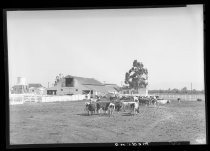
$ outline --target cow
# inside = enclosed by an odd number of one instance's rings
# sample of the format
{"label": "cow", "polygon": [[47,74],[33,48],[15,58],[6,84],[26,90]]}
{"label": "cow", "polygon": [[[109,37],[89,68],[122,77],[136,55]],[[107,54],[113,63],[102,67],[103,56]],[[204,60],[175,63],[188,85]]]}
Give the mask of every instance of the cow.
{"label": "cow", "polygon": [[159,99],[158,98],[157,103],[161,104],[165,104],[170,103],[170,100]]}
{"label": "cow", "polygon": [[119,99],[118,98],[115,94],[115,96],[112,96],[109,98],[111,102],[114,102]]}
{"label": "cow", "polygon": [[133,111],[133,114],[134,116],[136,112],[139,113],[139,102],[135,102],[130,104],[131,111]]}
{"label": "cow", "polygon": [[91,114],[95,113],[97,108],[96,109],[96,104],[95,103],[87,102],[85,104],[85,109],[88,113],[88,115],[93,115]]}
{"label": "cow", "polygon": [[136,110],[138,114],[139,112],[139,102],[136,102],[132,101],[130,102],[122,102],[122,108],[125,113],[126,108],[127,109],[128,109],[132,112],[133,110],[133,116],[136,112]]}
{"label": "cow", "polygon": [[136,102],[138,102],[138,97],[137,96],[133,96],[133,100]]}
{"label": "cow", "polygon": [[96,102],[100,100],[97,98],[90,98],[90,102]]}
{"label": "cow", "polygon": [[149,98],[147,97],[139,97],[138,101],[139,99],[139,105],[143,105],[146,104],[148,107],[151,103],[153,101]]}
{"label": "cow", "polygon": [[120,101],[116,101],[114,102],[116,111],[118,111],[119,112],[122,107],[122,102]]}
{"label": "cow", "polygon": [[110,103],[108,107],[108,110],[109,116],[112,115],[115,109],[115,104],[114,103]]}
{"label": "cow", "polygon": [[106,114],[107,109],[108,110],[110,103],[109,101],[100,101],[96,102],[96,104],[97,111],[100,115],[100,110],[103,110]]}
{"label": "cow", "polygon": [[203,100],[199,98],[196,100],[199,101],[199,102]]}
{"label": "cow", "polygon": [[150,104],[155,105],[156,107],[157,103],[159,105],[157,100],[158,100],[156,96],[150,96],[151,102],[150,100]]}

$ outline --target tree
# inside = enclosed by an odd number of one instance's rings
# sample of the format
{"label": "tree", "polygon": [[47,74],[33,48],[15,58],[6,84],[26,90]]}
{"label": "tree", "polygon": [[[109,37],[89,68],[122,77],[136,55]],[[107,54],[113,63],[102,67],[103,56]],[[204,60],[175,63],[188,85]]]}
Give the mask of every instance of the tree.
{"label": "tree", "polygon": [[181,89],[182,94],[183,93],[187,93],[187,87],[185,87]]}
{"label": "tree", "polygon": [[62,78],[64,78],[63,74],[60,73],[58,76],[56,76],[54,87]]}
{"label": "tree", "polygon": [[129,88],[134,88],[132,89],[138,90],[140,88],[145,88],[148,84],[148,71],[144,66],[142,62],[137,62],[139,61],[135,60],[133,62],[133,66],[127,73],[126,71],[125,78],[125,84],[128,84],[129,86]]}
{"label": "tree", "polygon": [[179,93],[179,89],[175,88],[170,91],[173,93]]}

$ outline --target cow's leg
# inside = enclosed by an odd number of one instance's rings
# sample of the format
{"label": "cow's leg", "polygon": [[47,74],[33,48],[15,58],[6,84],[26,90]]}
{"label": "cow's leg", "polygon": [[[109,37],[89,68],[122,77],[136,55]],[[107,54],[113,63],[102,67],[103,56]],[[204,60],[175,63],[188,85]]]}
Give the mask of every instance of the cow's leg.
{"label": "cow's leg", "polygon": [[100,117],[101,116],[100,111],[100,109],[98,109],[98,113]]}
{"label": "cow's leg", "polygon": [[125,106],[123,106],[123,110],[125,113]]}

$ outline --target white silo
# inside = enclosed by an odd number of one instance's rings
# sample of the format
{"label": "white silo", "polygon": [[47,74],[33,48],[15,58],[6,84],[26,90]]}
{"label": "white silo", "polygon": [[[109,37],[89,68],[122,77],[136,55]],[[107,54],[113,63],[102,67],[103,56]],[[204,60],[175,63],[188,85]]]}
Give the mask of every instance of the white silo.
{"label": "white silo", "polygon": [[27,85],[27,83],[26,78],[22,77],[17,77],[17,85]]}
{"label": "white silo", "polygon": [[26,79],[27,78],[21,77],[17,77],[17,82],[15,86],[13,87],[14,91],[14,93],[20,94],[23,93],[28,93],[28,85]]}

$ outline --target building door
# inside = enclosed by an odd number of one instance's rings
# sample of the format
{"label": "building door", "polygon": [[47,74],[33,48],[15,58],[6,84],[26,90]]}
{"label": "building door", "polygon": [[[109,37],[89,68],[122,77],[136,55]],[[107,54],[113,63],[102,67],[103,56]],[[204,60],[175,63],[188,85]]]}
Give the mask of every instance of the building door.
{"label": "building door", "polygon": [[57,90],[53,90],[53,95],[56,95]]}

